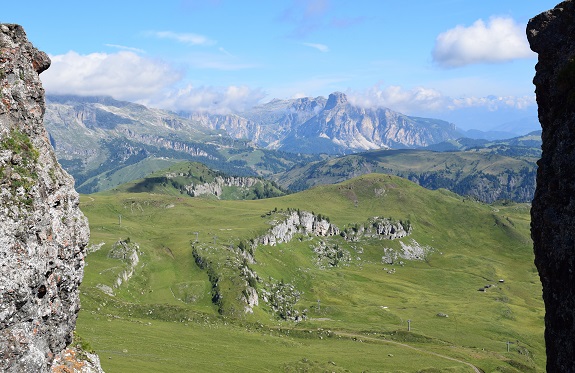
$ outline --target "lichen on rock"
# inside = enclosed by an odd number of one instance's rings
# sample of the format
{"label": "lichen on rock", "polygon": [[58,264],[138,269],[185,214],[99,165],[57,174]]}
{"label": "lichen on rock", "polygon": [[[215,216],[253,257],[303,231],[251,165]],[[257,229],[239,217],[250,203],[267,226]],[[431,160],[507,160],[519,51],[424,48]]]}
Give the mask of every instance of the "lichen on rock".
{"label": "lichen on rock", "polygon": [[70,344],[80,306],[78,289],[83,276],[85,250],[89,237],[88,221],[79,209],[79,195],[75,192],[73,179],[58,164],[43,124],[43,116],[45,109],[44,92],[38,75],[51,65],[48,56],[34,47],[28,40],[22,26],[3,23],[0,27],[0,372],[50,372],[55,357]]}

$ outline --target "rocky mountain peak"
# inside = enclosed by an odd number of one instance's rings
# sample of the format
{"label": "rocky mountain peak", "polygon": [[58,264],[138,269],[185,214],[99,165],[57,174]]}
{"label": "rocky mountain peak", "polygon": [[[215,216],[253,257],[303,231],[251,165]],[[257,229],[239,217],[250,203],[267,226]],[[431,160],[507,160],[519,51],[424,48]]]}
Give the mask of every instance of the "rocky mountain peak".
{"label": "rocky mountain peak", "polygon": [[0,27],[0,372],[50,372],[70,344],[80,306],[78,288],[83,276],[84,255],[89,236],[87,220],[79,209],[79,197],[74,188],[74,181],[58,164],[43,124],[43,116],[45,109],[44,92],[38,75],[51,65],[47,54],[36,49],[28,40],[22,26],[3,23]]}
{"label": "rocky mountain peak", "polygon": [[333,109],[337,106],[345,105],[348,101],[347,97],[344,93],[340,92],[335,92],[331,94],[330,94],[324,109],[327,110]]}
{"label": "rocky mountain peak", "polygon": [[573,16],[575,12],[575,1],[564,1],[551,10],[545,12],[532,19],[527,26],[527,34],[531,49],[539,54],[535,79],[539,118],[542,128],[542,156],[538,162],[537,185],[531,211],[532,218],[531,231],[534,244],[535,260],[543,287],[543,298],[546,310],[545,321],[545,337],[547,353],[547,372],[575,372],[575,364],[575,289],[572,285],[575,281],[575,256],[572,243],[575,239],[575,207],[572,197],[575,193],[575,184],[573,180],[575,173],[575,134],[573,130],[575,118],[575,24]]}

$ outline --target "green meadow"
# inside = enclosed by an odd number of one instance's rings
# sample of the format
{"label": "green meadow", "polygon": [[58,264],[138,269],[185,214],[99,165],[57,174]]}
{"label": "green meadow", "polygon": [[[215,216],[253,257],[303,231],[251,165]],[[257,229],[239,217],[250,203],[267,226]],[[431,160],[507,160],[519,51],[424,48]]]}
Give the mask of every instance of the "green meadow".
{"label": "green meadow", "polygon": [[[218,200],[211,198],[193,198],[175,193],[129,193],[126,189],[81,196],[81,209],[90,220],[91,246],[81,290],[82,307],[76,331],[100,356],[105,372],[474,372],[474,366],[485,372],[544,372],[543,307],[540,282],[533,261],[528,204],[482,204],[444,190],[429,191],[399,177],[371,174],[335,185],[321,186],[295,194],[260,200]],[[324,217],[341,230],[354,229],[376,216],[409,223],[412,234],[391,241],[368,236],[348,241],[340,235],[320,237],[299,233],[289,242],[271,246],[252,243],[283,219],[287,211],[307,211]],[[110,252],[118,240],[137,244],[139,261],[131,267],[129,261],[111,257]],[[289,311],[303,316],[297,321],[284,316],[274,308],[271,294],[278,289],[280,295],[290,295]],[[426,254],[417,260],[400,258],[391,262],[381,259],[387,251],[400,252],[407,246],[423,248]],[[319,246],[337,248],[338,260],[329,264],[316,253]],[[257,290],[259,303],[246,313],[246,284]],[[132,267],[132,276],[116,287],[117,277]]]}

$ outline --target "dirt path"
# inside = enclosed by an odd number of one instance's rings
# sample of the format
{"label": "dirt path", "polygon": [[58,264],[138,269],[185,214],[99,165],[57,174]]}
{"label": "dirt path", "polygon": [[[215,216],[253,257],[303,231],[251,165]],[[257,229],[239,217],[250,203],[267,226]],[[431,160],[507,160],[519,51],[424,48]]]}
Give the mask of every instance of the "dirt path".
{"label": "dirt path", "polygon": [[436,356],[445,359],[453,361],[469,366],[476,373],[482,373],[484,372],[472,364],[459,359],[444,355],[434,352],[414,347],[400,342],[389,340],[371,337],[365,336],[365,335],[334,331],[332,329],[332,333],[343,337],[360,339],[363,340],[368,340],[372,341],[397,345],[414,350],[419,352],[428,354]]}

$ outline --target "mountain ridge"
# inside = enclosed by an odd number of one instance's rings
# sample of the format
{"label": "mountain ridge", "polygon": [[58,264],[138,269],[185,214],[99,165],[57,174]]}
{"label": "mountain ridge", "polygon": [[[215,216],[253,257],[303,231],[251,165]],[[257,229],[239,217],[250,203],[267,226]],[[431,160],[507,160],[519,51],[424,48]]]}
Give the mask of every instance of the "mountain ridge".
{"label": "mountain ridge", "polygon": [[363,108],[349,102],[347,96],[341,92],[334,92],[326,99],[322,97],[285,100],[274,100],[241,113],[233,114],[227,116],[189,113],[188,117],[197,119],[212,129],[223,129],[232,137],[251,135],[250,139],[260,146],[292,152],[343,154],[375,149],[395,147],[405,148],[424,146],[461,136],[455,125],[436,119],[407,116],[386,108]]}
{"label": "mountain ridge", "polygon": [[[293,169],[307,167],[306,163],[325,160],[337,155],[355,153],[365,148],[373,152],[392,148],[409,149],[404,143],[409,140],[413,148],[441,151],[458,151],[500,146],[500,150],[481,150],[487,157],[489,152],[515,157],[531,158],[538,155],[536,148],[540,142],[538,134],[502,141],[463,139],[454,125],[444,121],[428,118],[411,117],[382,108],[365,109],[349,103],[346,94],[335,92],[327,99],[321,97],[271,101],[240,114],[212,115],[204,113],[180,114],[128,102],[117,101],[109,97],[47,96],[46,124],[51,141],[63,166],[76,178],[78,190],[83,193],[91,193],[110,188],[130,180],[129,176],[144,177],[146,172],[134,172],[138,164],[151,172],[161,169],[167,162],[189,160],[203,163],[214,170],[237,176],[261,176],[279,181],[278,175]],[[531,192],[521,192],[520,197],[509,191],[488,197],[483,193],[469,193],[468,189],[457,189],[459,193],[474,194],[484,201],[492,201],[497,195],[519,201],[526,201]],[[354,176],[379,168],[369,167],[348,176]],[[292,190],[301,190],[305,184],[300,183]],[[496,179],[480,185],[492,185]],[[446,185],[447,179],[435,186]]]}
{"label": "mountain ridge", "polygon": [[518,202],[529,202],[533,198],[537,166],[536,162],[540,155],[539,146],[541,142],[538,131],[524,136],[502,141],[475,140],[462,138],[420,149],[377,150],[349,155],[313,162],[273,175],[272,179],[284,188],[294,191],[304,190],[317,185],[338,183],[357,176],[374,172],[392,174],[406,178],[428,189],[445,188],[461,195],[473,198],[488,203],[506,199]]}

